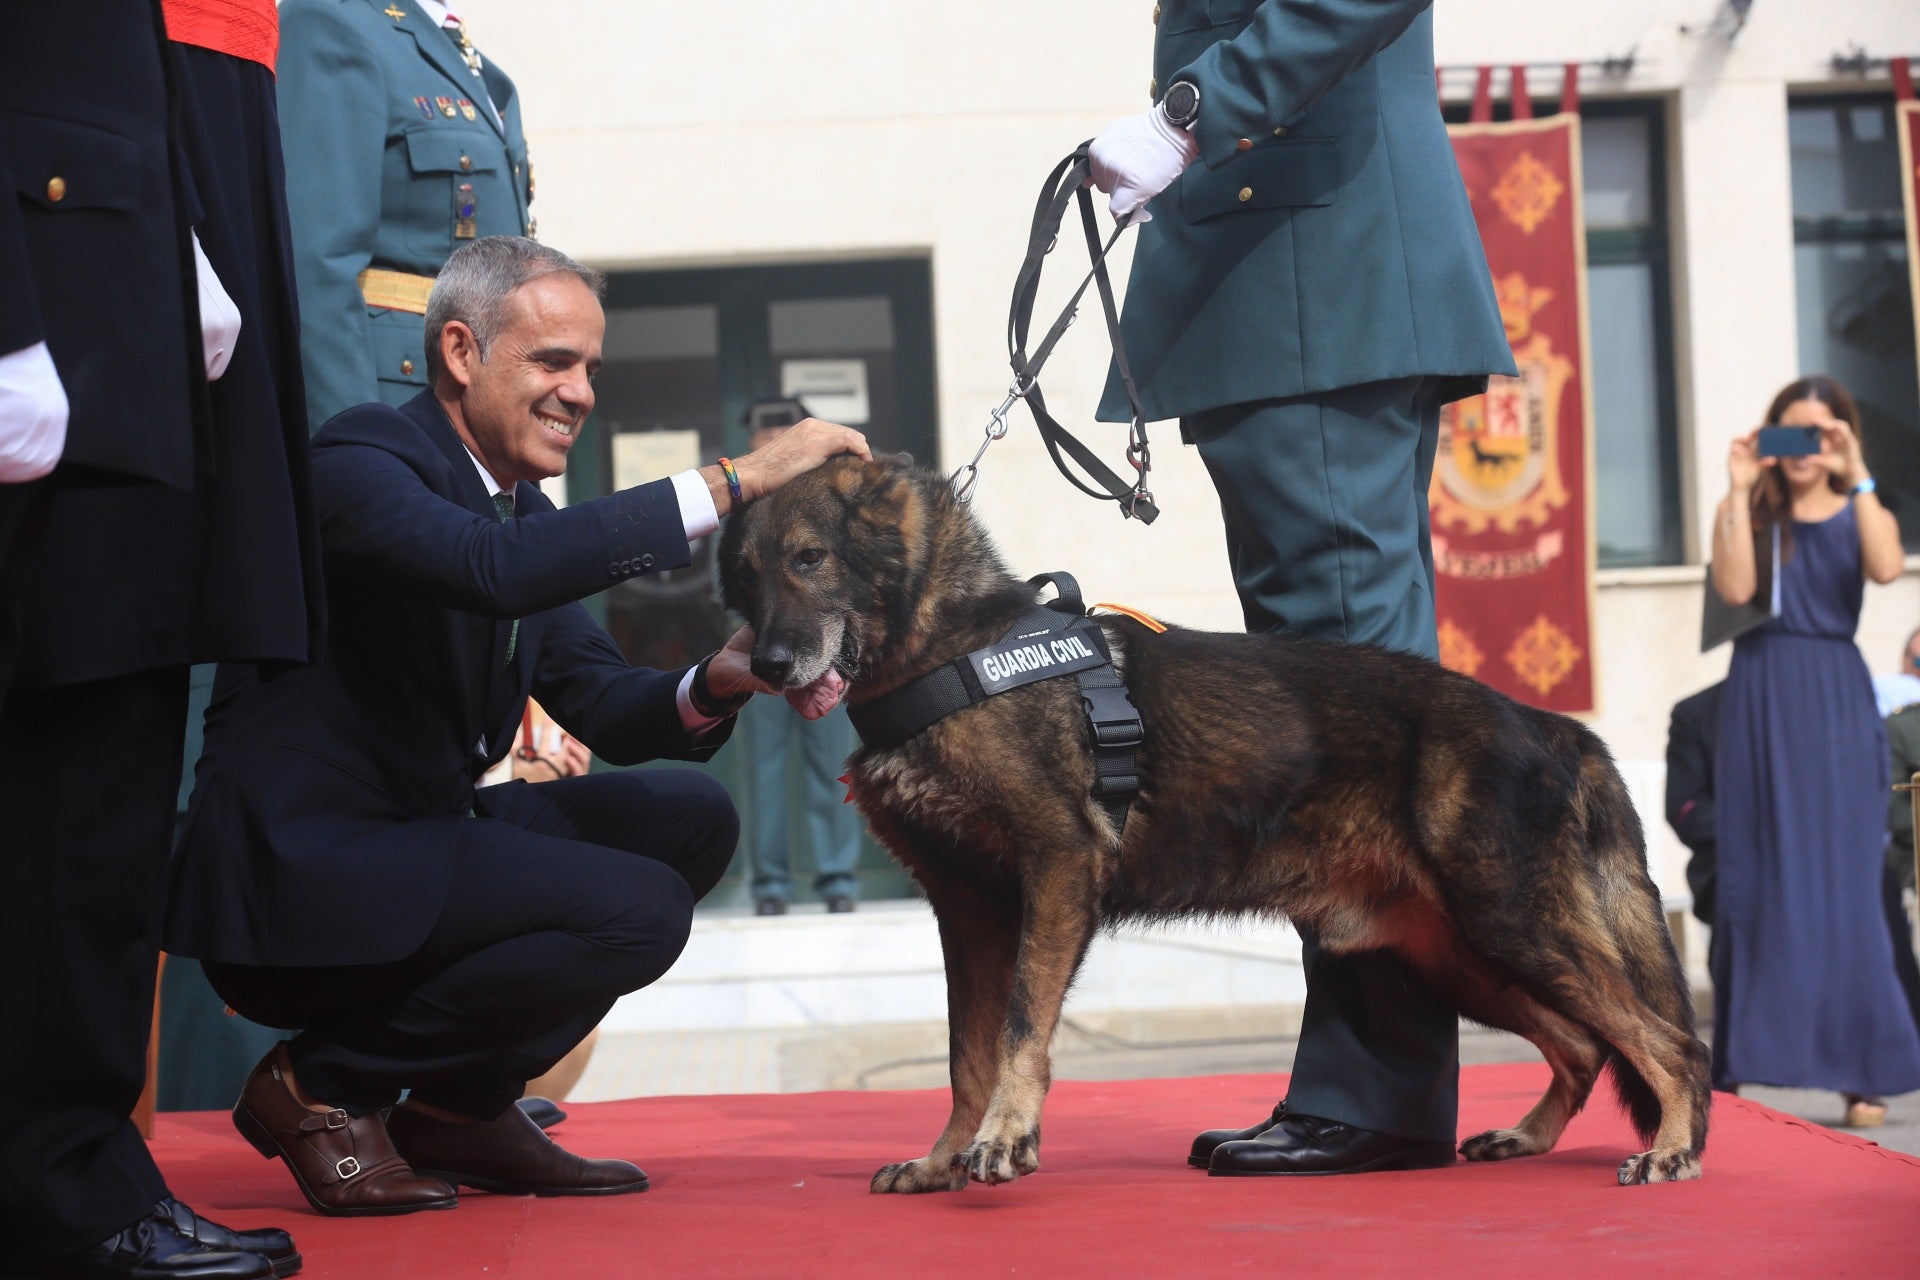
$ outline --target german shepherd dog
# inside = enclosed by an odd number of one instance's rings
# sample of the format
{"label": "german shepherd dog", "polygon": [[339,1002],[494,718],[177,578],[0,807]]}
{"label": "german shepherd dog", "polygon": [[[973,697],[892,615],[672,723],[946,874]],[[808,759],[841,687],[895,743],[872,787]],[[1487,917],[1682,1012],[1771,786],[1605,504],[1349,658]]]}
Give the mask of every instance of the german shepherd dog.
{"label": "german shepherd dog", "polygon": [[[1514,1127],[1471,1136],[1459,1150],[1470,1161],[1502,1160],[1549,1152],[1607,1067],[1647,1149],[1618,1166],[1621,1185],[1699,1177],[1710,1095],[1707,1054],[1694,1033],[1690,996],[1645,863],[1642,828],[1603,743],[1573,719],[1524,706],[1425,659],[1366,646],[1147,627],[1125,616],[1101,617],[1111,653],[1146,727],[1137,762],[1141,785],[1122,835],[1090,791],[1094,760],[1075,682],[1048,679],[986,698],[892,749],[858,748],[850,759],[851,795],[878,837],[920,883],[937,917],[948,983],[952,1113],[929,1155],[879,1169],[873,1192],[921,1192],[1007,1182],[1039,1169],[1040,1115],[1050,1080],[1050,1044],[1066,995],[1097,928],[1119,921],[1226,915],[1285,916],[1313,928],[1328,951],[1392,950],[1470,1019],[1529,1038],[1553,1070],[1547,1093]],[[1036,601],[941,477],[892,461],[839,457],[730,519],[720,549],[724,599],[755,627],[754,672],[775,687],[798,688],[837,671],[854,706],[999,639]]]}

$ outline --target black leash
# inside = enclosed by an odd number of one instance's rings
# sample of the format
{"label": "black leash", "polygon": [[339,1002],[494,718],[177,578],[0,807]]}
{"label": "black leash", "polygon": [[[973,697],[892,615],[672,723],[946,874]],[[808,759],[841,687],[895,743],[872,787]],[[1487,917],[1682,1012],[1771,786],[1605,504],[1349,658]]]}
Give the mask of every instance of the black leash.
{"label": "black leash", "polygon": [[[1122,220],[1103,244],[1098,229],[1089,178],[1089,142],[1055,165],[1040,192],[1031,226],[1026,255],[1014,284],[1008,324],[1008,349],[1014,380],[1006,398],[989,419],[984,440],[971,461],[956,471],[952,483],[962,503],[970,500],[978,479],[978,465],[988,446],[1007,434],[1007,415],[1017,400],[1026,400],[1051,458],[1064,477],[1084,494],[1118,504],[1122,515],[1151,523],[1159,513],[1146,483],[1151,469],[1146,420],[1126,356],[1106,258],[1130,223]],[[1116,474],[1048,412],[1038,382],[1038,373],[1077,314],[1080,303],[1090,285],[1097,285],[1115,361],[1132,413],[1126,457],[1137,476],[1131,484]],[[1044,259],[1055,246],[1068,204],[1077,200],[1092,266],[1030,356],[1026,348]],[[1068,467],[1067,456],[1100,487],[1094,488]]]}

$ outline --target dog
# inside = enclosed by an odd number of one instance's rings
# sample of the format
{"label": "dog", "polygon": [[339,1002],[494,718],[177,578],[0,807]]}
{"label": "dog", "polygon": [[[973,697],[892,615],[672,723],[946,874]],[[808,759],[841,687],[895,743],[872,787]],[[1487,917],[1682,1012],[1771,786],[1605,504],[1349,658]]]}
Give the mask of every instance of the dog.
{"label": "dog", "polygon": [[[948,984],[952,1113],[928,1156],[883,1166],[870,1182],[874,1193],[926,1192],[1008,1182],[1037,1170],[1052,1037],[1069,987],[1097,929],[1121,921],[1283,915],[1315,930],[1327,951],[1392,950],[1469,1019],[1529,1038],[1553,1070],[1547,1093],[1515,1126],[1472,1136],[1459,1149],[1472,1162],[1546,1153],[1607,1068],[1646,1149],[1618,1166],[1621,1185],[1698,1178],[1711,1097],[1707,1054],[1694,1032],[1691,998],[1646,865],[1642,827],[1602,741],[1573,719],[1526,706],[1420,657],[1365,646],[1171,628],[1159,634],[1129,616],[1097,619],[1145,729],[1136,764],[1141,786],[1121,829],[1090,790],[1095,762],[1075,681],[1047,679],[977,701],[895,747],[859,747],[849,759],[850,794],[877,837],[921,885],[937,919]],[[1010,574],[986,533],[940,477],[895,460],[837,458],[730,517],[720,548],[723,599],[754,626],[753,672],[777,689],[842,679],[852,708],[1000,638],[1036,604],[1036,589]]]}

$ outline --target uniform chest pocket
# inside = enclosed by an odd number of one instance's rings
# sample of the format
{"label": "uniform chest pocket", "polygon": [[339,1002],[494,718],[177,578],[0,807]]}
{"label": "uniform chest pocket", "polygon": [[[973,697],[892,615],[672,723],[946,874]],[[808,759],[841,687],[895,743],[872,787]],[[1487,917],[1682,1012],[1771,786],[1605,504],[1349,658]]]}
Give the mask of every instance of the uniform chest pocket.
{"label": "uniform chest pocket", "polygon": [[514,203],[504,179],[505,151],[498,137],[487,131],[430,124],[405,134],[407,174],[405,239],[409,248],[442,261],[463,240],[484,236],[482,222],[499,223],[502,213],[507,211],[507,225],[518,231],[518,217],[507,209]]}
{"label": "uniform chest pocket", "polygon": [[1172,35],[1244,21],[1263,0],[1163,0],[1157,25],[1164,34]]}
{"label": "uniform chest pocket", "polygon": [[1338,191],[1335,138],[1308,138],[1269,139],[1238,155],[1216,170],[1193,166],[1180,183],[1181,212],[1187,222],[1197,222],[1236,212],[1331,205]]}
{"label": "uniform chest pocket", "polygon": [[143,201],[145,168],[138,144],[108,131],[68,121],[20,113],[0,112],[0,147],[20,198],[49,211],[97,210],[134,211]]}

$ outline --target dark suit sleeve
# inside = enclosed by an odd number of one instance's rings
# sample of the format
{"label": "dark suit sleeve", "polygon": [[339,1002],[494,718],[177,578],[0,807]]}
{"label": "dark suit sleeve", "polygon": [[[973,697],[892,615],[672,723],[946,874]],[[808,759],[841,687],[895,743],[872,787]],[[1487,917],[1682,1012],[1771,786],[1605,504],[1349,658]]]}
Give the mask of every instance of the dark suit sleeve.
{"label": "dark suit sleeve", "polygon": [[504,524],[436,494],[409,460],[378,444],[349,440],[330,430],[315,441],[312,476],[328,565],[397,582],[439,605],[506,621],[572,603],[640,573],[686,566],[692,561],[672,484],[665,479],[559,510],[537,510]]}
{"label": "dark suit sleeve", "polygon": [[46,334],[38,306],[14,176],[6,162],[4,126],[0,126],[0,355],[11,354],[44,341]]}
{"label": "dark suit sleeve", "polygon": [[[1896,712],[1886,723],[1892,765],[1891,784],[1907,784],[1915,771],[1920,770],[1920,706]],[[1911,857],[1914,826],[1911,799],[1906,791],[1891,792],[1889,807],[1889,829],[1897,848]]]}
{"label": "dark suit sleeve", "polygon": [[678,711],[677,692],[685,668],[666,672],[630,666],[607,633],[580,604],[558,610],[546,629],[534,675],[533,696],[561,727],[610,763],[626,766],[657,758],[707,761],[730,736],[735,721],[731,716],[697,737],[688,734]]}
{"label": "dark suit sleeve", "polygon": [[1714,765],[1710,739],[1700,723],[1700,706],[1688,699],[1674,707],[1669,731],[1665,801],[1666,818],[1680,839],[1693,851],[1715,842]]}
{"label": "dark suit sleeve", "polygon": [[1194,132],[1203,162],[1218,168],[1236,155],[1239,138],[1268,138],[1277,126],[1291,126],[1323,95],[1401,35],[1430,6],[1431,0],[1264,0],[1245,29],[1232,39],[1215,43],[1173,78],[1191,79],[1201,90],[1201,110]]}
{"label": "dark suit sleeve", "polygon": [[301,318],[301,337],[310,429],[317,429],[335,412],[380,398],[367,306],[356,280],[359,272],[371,265],[382,214],[382,169],[386,147],[388,92],[384,76],[365,38],[338,3],[291,0],[280,9],[281,35],[277,80],[292,246]]}

